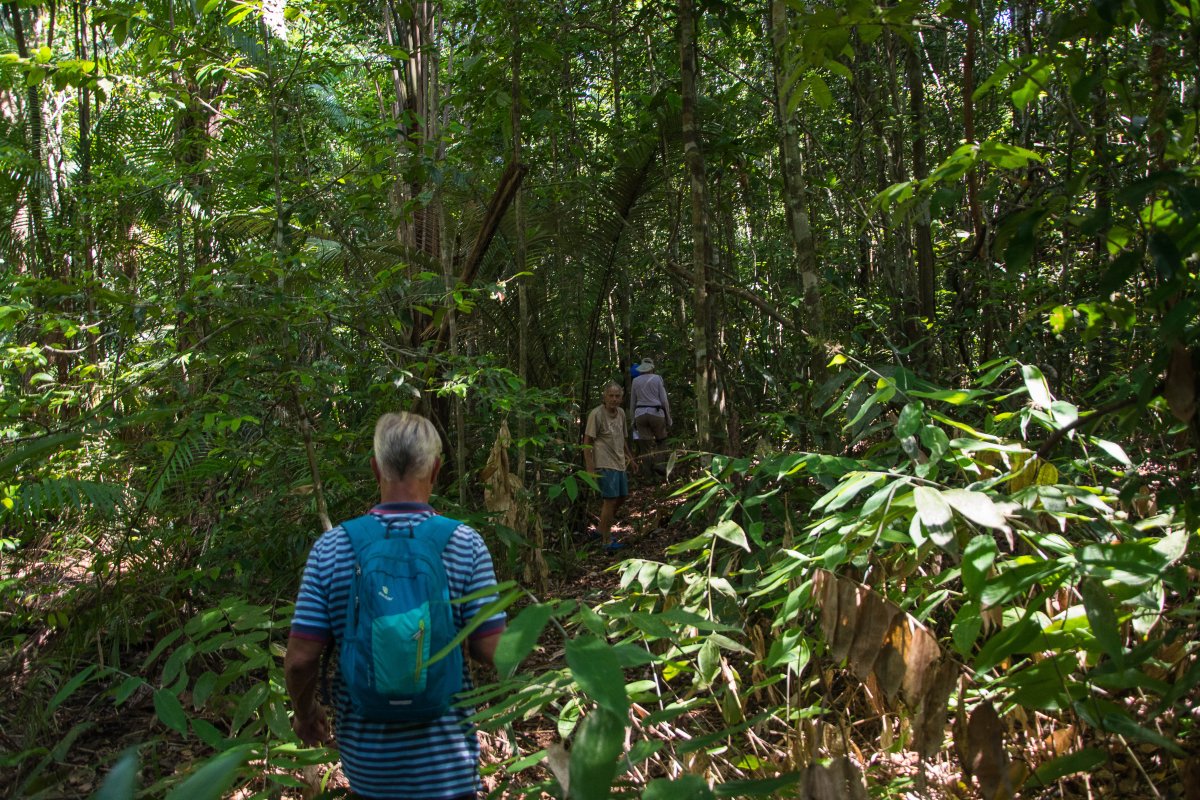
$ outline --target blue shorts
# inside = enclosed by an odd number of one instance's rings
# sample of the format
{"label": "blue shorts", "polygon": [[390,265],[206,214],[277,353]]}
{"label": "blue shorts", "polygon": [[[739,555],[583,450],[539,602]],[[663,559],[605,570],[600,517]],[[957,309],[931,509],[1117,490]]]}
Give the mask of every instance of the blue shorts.
{"label": "blue shorts", "polygon": [[622,498],[628,496],[628,483],[627,474],[624,470],[599,469],[599,485],[602,498],[607,499]]}

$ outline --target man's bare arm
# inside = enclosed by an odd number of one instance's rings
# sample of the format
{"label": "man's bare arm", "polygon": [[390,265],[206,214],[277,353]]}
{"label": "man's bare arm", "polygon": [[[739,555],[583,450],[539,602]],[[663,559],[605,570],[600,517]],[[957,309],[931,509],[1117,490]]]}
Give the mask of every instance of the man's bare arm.
{"label": "man's bare arm", "polygon": [[321,656],[326,646],[325,642],[290,636],[284,662],[285,682],[294,713],[292,724],[294,730],[304,744],[312,746],[327,743],[330,739],[328,721],[325,713],[317,699]]}
{"label": "man's bare arm", "polygon": [[501,628],[485,636],[469,640],[468,647],[471,657],[479,662],[490,666],[494,666],[494,655],[498,644],[505,627]]}

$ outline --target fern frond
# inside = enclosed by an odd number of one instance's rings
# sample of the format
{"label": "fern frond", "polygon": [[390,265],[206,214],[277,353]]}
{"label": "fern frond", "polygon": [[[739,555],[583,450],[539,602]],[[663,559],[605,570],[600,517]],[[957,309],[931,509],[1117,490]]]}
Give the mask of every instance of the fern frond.
{"label": "fern frond", "polygon": [[61,478],[48,478],[36,483],[23,484],[14,498],[14,507],[7,513],[16,517],[37,519],[53,514],[60,516],[73,513],[98,515],[104,518],[112,518],[126,503],[126,487],[122,485],[65,477]]}
{"label": "fern frond", "polygon": [[150,509],[157,508],[162,499],[164,492],[176,484],[184,476],[197,460],[205,457],[211,446],[208,435],[199,432],[189,432],[179,439],[168,444],[164,462],[155,474],[156,476],[145,502],[146,507]]}

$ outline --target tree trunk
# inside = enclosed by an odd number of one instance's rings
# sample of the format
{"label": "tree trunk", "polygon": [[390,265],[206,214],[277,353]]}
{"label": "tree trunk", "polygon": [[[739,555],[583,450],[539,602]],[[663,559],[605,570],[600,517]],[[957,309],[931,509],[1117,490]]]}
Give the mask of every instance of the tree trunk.
{"label": "tree trunk", "polygon": [[711,447],[711,420],[709,374],[709,343],[708,339],[709,301],[707,291],[707,269],[711,251],[706,214],[705,166],[696,119],[696,61],[694,0],[679,0],[678,39],[681,67],[682,97],[682,136],[691,189],[692,265],[693,294],[692,327],[696,408],[696,430],[699,448],[706,450]]}
{"label": "tree trunk", "polygon": [[789,113],[785,84],[787,66],[785,58],[788,28],[788,6],[786,0],[771,0],[770,21],[776,113],[783,184],[783,199],[803,301],[807,316],[804,326],[810,333],[820,336],[824,328],[824,316],[815,245],[807,205],[807,191],[797,123],[794,113]]}
{"label": "tree trunk", "polygon": [[[512,133],[512,162],[521,165],[522,157],[521,102],[521,67],[522,51],[520,21],[518,15],[521,4],[515,2],[512,7],[512,25],[513,45],[511,67],[511,101],[510,114]],[[530,316],[527,279],[518,277],[518,374],[522,382],[527,386],[529,382],[529,358],[528,347]],[[526,265],[526,224],[523,201],[524,191],[518,188],[514,201],[516,227],[514,239],[514,273],[524,272]],[[528,419],[523,413],[517,417],[517,476],[524,486],[526,480],[526,440],[528,436]]]}
{"label": "tree trunk", "polygon": [[[936,311],[934,262],[929,198],[925,196],[917,206],[914,224],[914,233],[916,256],[918,313],[928,324],[935,319]],[[914,178],[921,180],[927,177],[924,96],[924,83],[923,68],[918,49],[919,43],[915,40],[909,43],[907,61],[910,109],[912,169]],[[922,350],[927,354],[933,350],[923,345]]]}

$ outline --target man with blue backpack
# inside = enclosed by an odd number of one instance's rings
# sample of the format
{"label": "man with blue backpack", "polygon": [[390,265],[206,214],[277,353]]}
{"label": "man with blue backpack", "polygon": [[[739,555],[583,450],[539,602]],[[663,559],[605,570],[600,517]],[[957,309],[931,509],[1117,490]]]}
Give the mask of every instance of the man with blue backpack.
{"label": "man with blue backpack", "polygon": [[310,552],[297,599],[285,660],[286,686],[294,708],[293,729],[307,745],[333,744],[326,713],[317,700],[325,649],[337,652],[337,671],[329,693],[335,712],[334,730],[345,773],[354,795],[372,800],[465,800],[479,796],[479,748],[474,728],[466,721],[472,710],[454,706],[457,694],[472,687],[456,636],[468,629],[467,649],[474,660],[490,665],[506,621],[503,611],[480,621],[473,618],[497,596],[485,590],[496,585],[491,557],[480,535],[470,527],[436,514],[428,503],[440,466],[441,442],[431,422],[418,415],[402,413],[382,415],[376,426],[371,464],[380,488],[380,502],[366,515],[346,522],[321,536]]}

